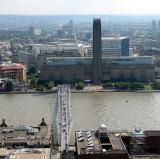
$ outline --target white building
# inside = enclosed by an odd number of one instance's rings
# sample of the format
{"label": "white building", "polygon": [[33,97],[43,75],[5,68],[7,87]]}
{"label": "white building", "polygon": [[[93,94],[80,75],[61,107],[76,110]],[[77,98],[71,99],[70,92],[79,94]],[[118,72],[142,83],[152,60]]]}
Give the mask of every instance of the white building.
{"label": "white building", "polygon": [[49,57],[50,57],[54,56],[55,50],[55,45],[45,44],[30,44],[31,48],[32,46],[32,51],[33,51],[35,56],[36,66],[38,66],[38,67],[44,63],[46,58]]}
{"label": "white building", "polygon": [[38,67],[46,62],[46,58],[51,57],[79,57],[84,56],[85,53],[84,44],[75,40],[66,39],[62,39],[62,40],[48,44],[30,44],[31,50],[33,51],[35,55],[36,61]]}
{"label": "white building", "polygon": [[[102,56],[105,57],[109,57],[124,56],[129,56],[129,38],[125,37],[103,37],[101,43],[102,49],[101,47],[102,51]],[[91,44],[89,48],[88,46],[88,51],[87,55],[90,56],[94,55],[93,54],[93,49]]]}
{"label": "white building", "polygon": [[111,57],[114,56],[129,56],[129,38],[125,37],[105,37],[103,38],[102,39],[102,56],[106,57],[105,56]]}
{"label": "white building", "polygon": [[69,42],[65,41],[66,42],[61,42],[58,44],[57,44],[55,52],[55,56],[70,57],[79,57],[84,56],[84,45],[81,43],[75,42],[71,42],[73,41]]}
{"label": "white building", "polygon": [[34,29],[34,35],[39,36],[40,36],[42,32],[41,29]]}

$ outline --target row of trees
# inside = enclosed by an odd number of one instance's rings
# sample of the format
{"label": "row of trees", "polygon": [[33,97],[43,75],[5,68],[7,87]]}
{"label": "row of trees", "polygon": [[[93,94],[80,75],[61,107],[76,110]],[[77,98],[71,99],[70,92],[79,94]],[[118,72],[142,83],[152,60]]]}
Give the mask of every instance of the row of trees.
{"label": "row of trees", "polygon": [[50,90],[54,87],[55,83],[52,81],[40,81],[38,78],[38,71],[36,67],[31,67],[28,72],[28,75],[30,87],[31,89],[35,89],[39,91]]}
{"label": "row of trees", "polygon": [[[103,86],[104,89],[109,89],[126,90],[149,90],[153,89],[156,90],[160,90],[160,82],[150,83],[134,82],[117,82],[113,83],[109,82],[108,83],[104,83]],[[30,85],[31,89],[35,89],[39,91],[50,90],[55,86],[53,85],[55,85],[53,81],[39,81],[34,77],[33,76],[30,80]],[[11,80],[7,80],[5,84],[5,91],[12,91],[14,89],[14,85],[12,81]],[[85,86],[84,82],[80,81],[74,84],[74,87],[79,90],[83,90],[83,89]]]}
{"label": "row of trees", "polygon": [[[115,83],[110,82],[109,83],[105,83],[103,84],[103,88],[108,89],[126,90],[148,90],[155,89],[160,90],[160,82],[158,83],[150,83],[134,82],[113,82]],[[83,89],[85,86],[84,82],[80,81],[75,83],[75,88],[79,90],[83,90]]]}
{"label": "row of trees", "polygon": [[160,82],[157,82],[152,84],[152,88],[156,90],[160,90]]}
{"label": "row of trees", "polygon": [[[56,85],[58,84],[56,84],[52,81],[44,81],[46,82],[42,81],[38,81],[36,77],[32,77],[30,80],[30,87],[33,89],[37,89],[39,91],[50,90]],[[74,87],[75,85],[75,88],[79,90],[83,90],[83,89],[85,86],[84,82],[80,81],[79,82],[75,82]]]}
{"label": "row of trees", "polygon": [[108,82],[110,83],[104,83],[103,86],[105,89],[112,89],[127,90],[152,90],[150,89],[160,90],[160,82],[150,83],[134,82],[118,82],[112,83]]}
{"label": "row of trees", "polygon": [[[34,76],[30,81],[30,88],[32,89],[36,89],[38,91],[51,90],[54,86],[54,82],[52,81],[44,82],[46,83],[38,82],[37,80]],[[13,91],[15,86],[14,85],[14,84],[12,80],[7,80],[4,85],[3,91],[5,91],[9,92]]]}
{"label": "row of trees", "polygon": [[131,82],[133,83],[127,82],[118,82],[114,83],[107,83],[103,84],[103,87],[106,89],[111,89],[126,90],[143,90],[145,86],[144,83],[138,82]]}
{"label": "row of trees", "polygon": [[30,80],[30,87],[33,89],[35,89],[39,91],[50,90],[54,87],[54,82],[52,81],[44,81],[46,82],[37,80],[37,78],[33,76]]}

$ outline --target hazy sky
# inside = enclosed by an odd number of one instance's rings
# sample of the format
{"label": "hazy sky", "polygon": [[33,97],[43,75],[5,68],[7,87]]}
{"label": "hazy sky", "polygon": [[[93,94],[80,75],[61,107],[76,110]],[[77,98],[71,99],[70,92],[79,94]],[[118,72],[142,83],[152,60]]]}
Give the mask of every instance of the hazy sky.
{"label": "hazy sky", "polygon": [[0,14],[135,14],[160,15],[160,0],[0,0]]}

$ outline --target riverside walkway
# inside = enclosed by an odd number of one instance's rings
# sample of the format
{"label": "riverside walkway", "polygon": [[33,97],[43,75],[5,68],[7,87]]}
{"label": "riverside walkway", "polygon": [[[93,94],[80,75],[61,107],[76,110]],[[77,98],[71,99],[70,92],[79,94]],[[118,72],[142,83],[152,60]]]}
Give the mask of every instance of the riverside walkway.
{"label": "riverside walkway", "polygon": [[69,111],[70,105],[70,96],[71,92],[70,91],[70,87],[67,85],[60,85],[58,91],[58,99],[59,115],[60,113],[58,124],[59,124],[60,136],[60,146],[61,158],[68,158],[67,153],[68,155],[69,145],[69,139],[70,123],[71,122],[70,117]]}

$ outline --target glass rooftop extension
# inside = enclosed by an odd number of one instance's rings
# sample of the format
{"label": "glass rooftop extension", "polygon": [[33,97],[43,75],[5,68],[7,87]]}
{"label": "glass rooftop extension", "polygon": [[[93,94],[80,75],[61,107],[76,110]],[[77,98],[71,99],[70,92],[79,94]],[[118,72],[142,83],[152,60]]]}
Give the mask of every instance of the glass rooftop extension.
{"label": "glass rooftop extension", "polygon": [[[126,57],[122,56],[120,57],[103,57],[102,59],[102,63],[104,64],[121,65],[154,65],[154,57],[149,56],[133,57]],[[52,66],[57,65],[79,65],[88,64],[92,64],[92,62],[93,58],[91,57],[53,57],[51,58],[47,58],[46,61],[46,65]]]}
{"label": "glass rooftop extension", "polygon": [[46,60],[46,64],[49,65],[76,65],[80,64],[78,65],[88,64],[92,64],[92,57],[87,58],[81,57],[54,57],[52,58],[47,58]]}
{"label": "glass rooftop extension", "polygon": [[120,57],[106,57],[102,58],[102,63],[104,64],[108,64],[123,65],[154,65],[154,57],[150,56],[145,56],[129,57],[122,56]]}

